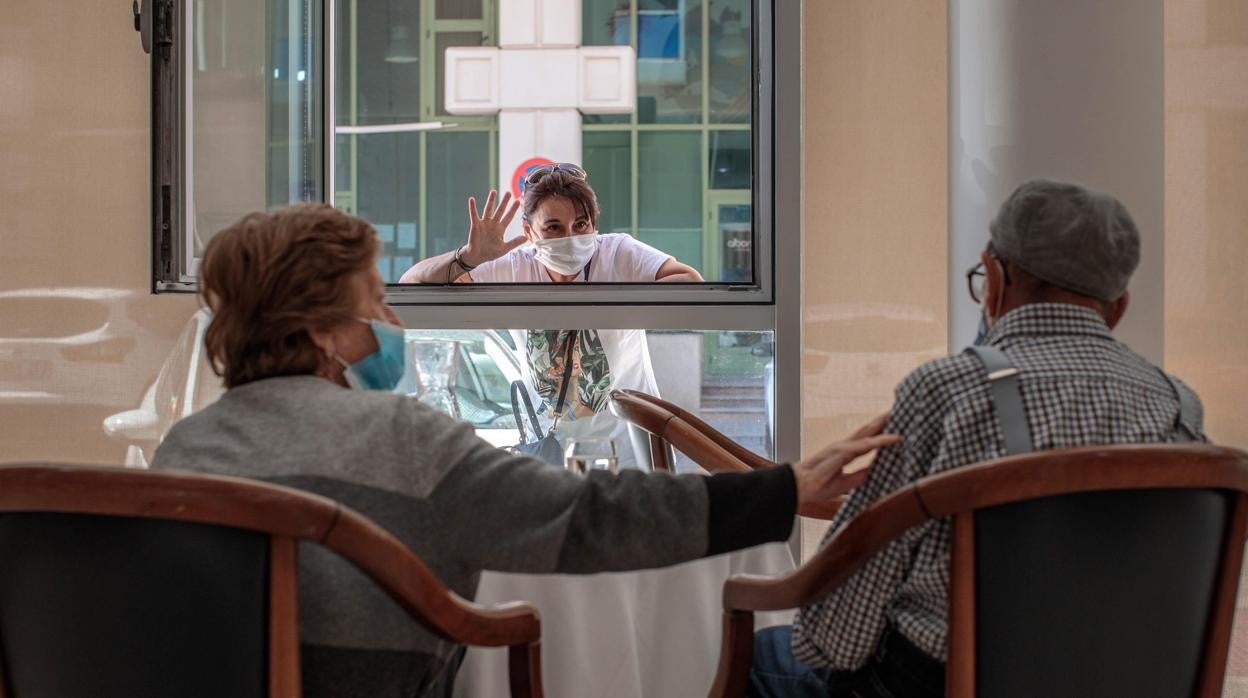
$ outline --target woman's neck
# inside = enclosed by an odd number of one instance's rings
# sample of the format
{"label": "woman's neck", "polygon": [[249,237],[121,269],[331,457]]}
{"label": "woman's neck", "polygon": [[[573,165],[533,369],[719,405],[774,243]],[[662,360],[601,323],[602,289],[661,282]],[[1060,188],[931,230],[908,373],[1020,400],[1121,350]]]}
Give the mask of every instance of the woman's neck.
{"label": "woman's neck", "polygon": [[580,275],[579,271],[575,274],[570,276],[556,273],[546,268],[546,272],[553,282],[558,283],[569,283],[575,281]]}

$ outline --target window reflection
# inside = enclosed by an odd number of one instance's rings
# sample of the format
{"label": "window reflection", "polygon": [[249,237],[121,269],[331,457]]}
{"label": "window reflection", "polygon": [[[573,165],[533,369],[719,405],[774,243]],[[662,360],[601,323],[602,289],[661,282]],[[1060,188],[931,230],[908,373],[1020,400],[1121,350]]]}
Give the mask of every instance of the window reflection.
{"label": "window reflection", "polygon": [[321,199],[321,145],[323,132],[319,102],[322,91],[322,71],[317,39],[320,26],[319,4],[306,0],[228,5],[198,0],[195,4],[196,30],[191,34],[190,61],[186,75],[188,98],[196,113],[187,128],[190,181],[184,268],[193,268],[192,259],[198,256],[213,234],[252,211],[294,202]]}
{"label": "window reflection", "polygon": [[710,188],[715,189],[750,189],[752,185],[752,134],[748,131],[711,131],[710,136],[710,157],[709,166]]}
{"label": "window reflection", "polygon": [[[639,351],[648,352],[655,382],[644,388],[633,383],[638,379],[625,365],[604,367],[604,394],[615,388],[633,388],[656,394],[699,415],[714,427],[756,453],[770,458],[773,450],[772,437],[774,378],[772,334],[756,332],[643,331],[644,342]],[[533,373],[528,361],[529,330],[440,330],[408,329],[409,359],[427,366],[447,357],[442,374],[416,378],[420,371],[409,371],[399,389],[471,424],[481,438],[501,448],[516,444],[521,439],[511,404],[511,383],[521,380],[533,394],[543,430],[550,426],[550,411],[533,385]],[[616,439],[622,463],[637,464],[637,457],[629,441],[627,425],[619,424],[602,403],[580,407],[577,421],[601,420],[608,435]],[[572,421],[560,430],[564,439],[581,433]],[[678,457],[677,470],[697,470],[684,455]],[[629,364],[641,356],[610,356],[616,363]],[[420,359],[410,347],[420,347]],[[616,330],[622,335],[641,331]],[[585,354],[587,364],[598,360]],[[580,386],[586,380],[574,375]]]}
{"label": "window reflection", "polygon": [[[627,233],[693,266],[708,280],[753,283],[752,255],[739,256],[730,273],[722,269],[722,233],[716,215],[716,191],[751,192],[752,6],[750,0],[582,0],[582,46],[632,46],[636,51],[636,104],[632,114],[583,114],[579,163],[587,169],[603,210],[599,231]],[[445,50],[454,46],[487,46],[496,41],[497,5],[479,0],[438,0],[429,3],[383,2],[367,3],[338,0],[335,101],[337,126],[334,202],[388,230],[380,268],[387,283],[396,283],[410,263],[455,249],[466,242],[467,220],[463,212],[469,195],[483,201],[487,192],[509,177],[512,157],[501,152],[499,115],[447,115]],[[381,133],[343,132],[342,127],[380,127]],[[387,125],[405,128],[401,133],[383,131]],[[752,237],[753,225],[742,228]]]}
{"label": "window reflection", "polygon": [[701,169],[701,135],[693,132],[643,132],[638,135],[639,152],[638,165],[641,175],[638,182],[640,201],[638,238],[705,272],[703,242],[703,203]]}
{"label": "window reflection", "polygon": [[750,4],[748,0],[710,0],[709,53],[709,94],[710,120],[719,123],[747,123],[751,121],[752,107],[752,84],[751,77],[753,50],[750,15]]}
{"label": "window reflection", "polygon": [[604,233],[621,232],[631,233],[633,229],[632,210],[632,136],[630,131],[593,131],[585,133],[583,144],[585,154],[584,166],[591,175],[602,212],[599,222],[599,230]]}

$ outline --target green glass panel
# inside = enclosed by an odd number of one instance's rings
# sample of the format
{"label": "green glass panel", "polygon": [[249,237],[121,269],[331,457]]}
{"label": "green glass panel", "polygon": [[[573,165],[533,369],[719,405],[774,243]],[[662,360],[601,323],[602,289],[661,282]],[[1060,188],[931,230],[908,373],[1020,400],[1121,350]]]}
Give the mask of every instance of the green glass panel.
{"label": "green glass panel", "polygon": [[440,20],[462,20],[481,19],[483,15],[483,0],[436,0],[435,11],[435,17]]}
{"label": "green glass panel", "polygon": [[702,0],[675,0],[671,2],[654,2],[638,9],[636,42],[638,57],[637,67],[638,93],[637,118],[639,123],[698,123],[702,121]]}
{"label": "green glass panel", "polygon": [[701,137],[699,133],[672,132],[643,132],[638,135],[638,154],[639,236],[642,240],[701,270],[702,266],[702,238],[704,213],[701,168]]}
{"label": "green glass panel", "polygon": [[414,233],[419,223],[419,190],[420,135],[415,133],[357,135],[358,163],[358,186],[355,190],[355,207],[357,214],[377,227],[382,244],[380,269],[386,282],[395,282],[406,269],[392,262],[397,257],[419,257],[418,238]]}
{"label": "green glass panel", "polygon": [[710,121],[717,123],[750,123],[752,119],[752,99],[753,49],[751,4],[749,0],[709,0],[709,53],[708,58],[710,78],[708,101]]}
{"label": "green glass panel", "polygon": [[586,132],[583,136],[584,167],[589,175],[589,180],[597,196],[601,212],[598,224],[599,231],[604,233],[615,232],[632,232],[631,212],[632,192],[631,161],[631,134],[627,131],[606,132]]}
{"label": "green glass panel", "polygon": [[[582,0],[582,45],[591,46],[631,45],[631,13],[627,3],[619,0]],[[626,114],[584,114],[584,123],[617,123],[626,124],[630,122],[630,116]]]}
{"label": "green glass panel", "polygon": [[432,132],[428,134],[427,149],[426,218],[427,222],[426,253],[431,256],[451,250],[467,241],[467,198],[472,195],[482,202],[491,186],[489,174],[489,144],[491,132]]}
{"label": "green glass panel", "polygon": [[751,189],[752,179],[752,133],[748,131],[711,131],[709,135],[710,141],[709,174],[710,188],[715,189]]}
{"label": "green glass panel", "polygon": [[357,58],[354,86],[350,80],[352,67],[348,58],[337,65],[336,78],[341,81],[343,76],[347,76],[346,89],[354,89],[359,116],[352,122],[349,109],[339,101],[337,119],[340,124],[371,125],[420,121],[421,66],[419,62],[398,62],[386,59],[410,55],[420,36],[419,12],[415,6],[407,7],[404,3],[374,2],[357,2],[356,7],[358,26],[350,27],[349,20],[340,28],[339,46],[354,39]]}

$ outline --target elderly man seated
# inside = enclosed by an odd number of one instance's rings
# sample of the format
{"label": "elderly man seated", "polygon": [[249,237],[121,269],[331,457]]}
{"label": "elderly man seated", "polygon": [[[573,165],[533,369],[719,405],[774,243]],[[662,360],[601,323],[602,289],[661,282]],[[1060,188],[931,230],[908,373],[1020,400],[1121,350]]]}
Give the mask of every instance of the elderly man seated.
{"label": "elderly man seated", "polygon": [[[902,436],[902,442],[879,453],[866,483],[855,489],[833,523],[829,536],[874,502],[924,476],[1021,451],[1105,444],[1202,440],[1200,403],[1190,390],[1111,336],[1128,307],[1128,282],[1139,261],[1140,236],[1125,207],[1113,197],[1069,184],[1039,180],[1024,183],[1006,200],[992,224],[990,242],[968,275],[971,297],[982,306],[985,332],[966,353],[925,364],[901,382],[887,430]],[[946,520],[914,528],[885,548],[831,597],[801,610],[795,625],[758,633],[750,691],[755,696],[943,696],[951,524]],[[1009,394],[990,384],[988,373],[1017,367],[1018,387]]]}

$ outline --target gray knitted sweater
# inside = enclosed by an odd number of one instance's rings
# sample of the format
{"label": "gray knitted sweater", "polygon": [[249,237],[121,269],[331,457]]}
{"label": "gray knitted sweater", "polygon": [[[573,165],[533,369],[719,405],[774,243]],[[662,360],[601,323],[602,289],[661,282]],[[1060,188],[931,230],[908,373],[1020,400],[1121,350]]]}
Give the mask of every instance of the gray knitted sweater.
{"label": "gray knitted sweater", "polygon": [[[511,456],[476,437],[472,428],[407,397],[382,392],[349,390],[311,375],[263,379],[229,390],[218,402],[176,424],[159,448],[152,467],[257,478],[310,491],[335,499],[371,518],[409,546],[449,588],[465,598],[473,598],[481,570],[533,573],[587,573],[657,567],[788,537],[797,501],[790,468],[741,475],[679,476],[626,471],[615,477],[602,472],[583,477],[529,458]],[[363,575],[332,553],[308,544],[300,549],[300,615],[305,695],[440,696],[449,692],[461,650],[427,634]]]}

